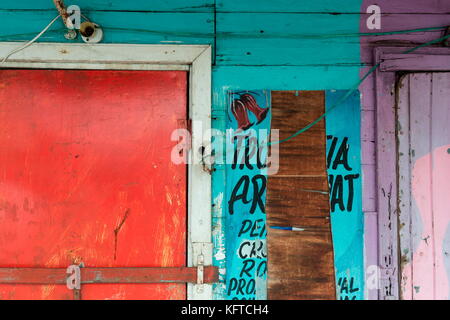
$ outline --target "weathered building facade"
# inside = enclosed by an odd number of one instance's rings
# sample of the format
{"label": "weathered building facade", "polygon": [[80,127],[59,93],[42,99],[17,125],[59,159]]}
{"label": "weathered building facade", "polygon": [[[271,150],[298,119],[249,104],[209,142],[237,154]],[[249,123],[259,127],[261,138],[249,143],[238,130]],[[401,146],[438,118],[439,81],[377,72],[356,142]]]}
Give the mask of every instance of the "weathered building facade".
{"label": "weathered building facade", "polygon": [[[248,131],[278,129],[280,142],[269,147],[280,157],[279,166],[274,174],[264,163],[226,163],[226,153],[216,157],[215,162],[207,171],[211,181],[209,210],[211,223],[212,265],[218,267],[219,281],[212,286],[212,299],[415,299],[425,298],[448,299],[450,288],[450,214],[445,211],[449,203],[444,194],[450,178],[450,143],[448,95],[450,91],[449,62],[450,51],[442,38],[450,24],[450,3],[445,0],[378,0],[255,1],[210,0],[103,1],[73,0],[65,5],[76,4],[88,19],[98,24],[104,30],[102,44],[157,44],[167,46],[206,45],[211,47],[211,123],[216,137],[223,137],[223,145],[231,144],[233,158],[236,146],[246,149],[245,138],[228,141],[227,130],[234,129],[238,137]],[[0,4],[1,42],[29,41],[44,28],[57,14],[52,0],[16,1],[5,0]],[[67,28],[58,20],[37,42],[84,44],[80,37],[69,41],[65,36]],[[8,206],[2,205],[0,224],[8,220]],[[92,51],[92,57],[100,61],[103,57]],[[59,59],[64,59],[65,49],[62,45]],[[0,200],[4,202],[7,192],[3,190]],[[175,81],[188,81],[178,74]],[[1,82],[11,79],[0,75]],[[127,59],[126,50],[119,54]],[[121,213],[120,220],[129,216]],[[15,62],[14,54],[8,61]],[[0,267],[6,267],[0,259]]]}

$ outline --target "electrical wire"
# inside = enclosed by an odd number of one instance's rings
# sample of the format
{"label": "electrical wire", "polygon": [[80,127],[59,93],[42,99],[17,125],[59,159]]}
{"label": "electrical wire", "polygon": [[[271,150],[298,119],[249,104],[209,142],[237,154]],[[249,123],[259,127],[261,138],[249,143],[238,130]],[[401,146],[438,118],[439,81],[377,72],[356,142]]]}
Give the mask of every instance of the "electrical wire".
{"label": "electrical wire", "polygon": [[6,55],[1,62],[1,64],[4,64],[9,57],[18,52],[30,46],[31,45],[43,35],[53,24],[60,16],[59,13],[42,31],[31,40],[24,45],[18,48],[13,50]]}
{"label": "electrical wire", "polygon": [[[338,106],[342,104],[345,100],[358,90],[359,86],[373,73],[380,67],[381,63],[378,63],[371,68],[357,83],[353,88],[347,91],[345,95],[340,98],[337,102],[327,109],[325,113],[324,113],[312,122],[288,137],[279,141],[269,142],[268,145],[279,144],[290,140],[294,138],[304,132],[308,130],[319,122]],[[450,34],[445,36],[417,46],[407,50],[402,53],[409,54],[421,48],[429,46],[436,43],[441,42],[445,40],[450,38]]]}
{"label": "electrical wire", "polygon": [[[17,39],[19,38],[32,36],[36,35],[36,32],[30,32],[28,33],[17,34],[9,35],[0,35],[0,39],[2,39],[8,41],[18,41],[23,39]],[[59,29],[48,30],[46,33],[46,34],[51,33],[56,33],[63,32],[68,29],[63,28],[59,28]]]}
{"label": "electrical wire", "polygon": [[[258,38],[271,38],[275,37],[280,38],[303,38],[310,39],[325,38],[348,37],[356,37],[379,36],[413,33],[424,32],[433,32],[446,29],[446,25],[445,27],[434,27],[410,29],[396,31],[360,33],[316,34],[286,34],[266,33],[257,35]],[[190,37],[213,38],[217,37],[240,38],[256,37],[254,33],[240,34],[236,33],[220,32],[214,34],[208,33],[201,33],[170,31],[158,31],[146,29],[142,29],[126,28],[103,26],[104,30],[148,33],[158,35],[169,35],[181,37]]]}
{"label": "electrical wire", "polygon": [[[259,37],[271,37],[275,36],[280,37],[286,37],[321,38],[344,37],[358,36],[360,37],[371,36],[378,36],[425,32],[432,32],[441,30],[445,30],[447,26],[443,27],[436,27],[409,29],[385,32],[361,33],[324,34],[326,35],[316,34],[293,35],[271,34],[265,34]],[[348,90],[346,94],[339,99],[336,103],[327,109],[325,113],[324,113],[312,122],[287,138],[274,142],[267,143],[268,145],[282,143],[290,140],[308,130],[319,122],[338,106],[342,104],[345,100],[358,90],[359,86],[374,72],[375,72],[381,64],[379,63],[374,66],[360,79],[352,89]],[[245,37],[251,35],[224,33],[213,34],[183,32],[185,33],[175,32],[156,31],[145,29],[139,29],[112,27],[104,27],[102,28],[117,31],[140,32],[162,35],[172,35],[186,37],[214,37],[218,36],[237,37]],[[6,55],[0,64],[2,64],[12,55],[28,47],[42,36],[58,18],[61,15],[58,15],[35,37],[23,46],[12,51]],[[419,49],[445,40],[450,38],[450,34],[432,41],[417,46],[404,52],[405,54],[414,52]],[[6,37],[11,38],[18,36],[23,36],[26,34],[15,34],[17,35],[0,36],[0,38]],[[85,20],[89,21],[88,17],[82,16]]]}
{"label": "electrical wire", "polygon": [[[307,38],[314,39],[340,37],[359,37],[382,36],[413,33],[426,32],[433,32],[445,30],[447,26],[443,27],[435,27],[411,29],[383,32],[348,33],[312,34],[269,34],[271,33],[258,34],[257,37],[262,38],[278,37],[281,38]],[[192,37],[207,38],[221,37],[238,38],[243,37],[241,38],[255,37],[255,34],[239,34],[235,33],[219,32],[215,34],[209,33],[194,32],[162,31],[153,30],[115,27],[103,26],[101,27],[106,30],[128,32],[134,32],[147,33],[156,35],[167,36]],[[12,38],[22,36],[26,34],[13,34],[9,35],[0,35],[0,38]],[[85,15],[81,15],[86,21],[90,21]]]}
{"label": "electrical wire", "polygon": [[[373,73],[380,67],[381,63],[378,63],[372,67],[351,89],[346,92],[346,94],[339,98],[337,102],[330,107],[321,115],[309,124],[288,137],[280,140],[266,143],[268,146],[276,144],[280,144],[288,141],[307,131],[308,130],[325,118],[328,114],[339,106],[344,102],[353,94],[357,91],[360,85]],[[442,42],[450,38],[450,34],[440,38],[430,41],[407,50],[402,53],[409,54],[421,48],[429,46],[436,43]],[[240,151],[241,148],[237,150]]]}

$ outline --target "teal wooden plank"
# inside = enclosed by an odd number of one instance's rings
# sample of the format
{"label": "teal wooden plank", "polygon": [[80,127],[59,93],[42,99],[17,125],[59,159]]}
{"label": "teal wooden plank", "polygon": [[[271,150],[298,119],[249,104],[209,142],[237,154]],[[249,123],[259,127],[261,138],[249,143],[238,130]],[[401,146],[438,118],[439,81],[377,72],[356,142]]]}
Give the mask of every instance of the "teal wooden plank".
{"label": "teal wooden plank", "polygon": [[[265,209],[267,178],[267,170],[264,166],[267,159],[267,138],[270,134],[271,118],[270,91],[234,91],[228,91],[228,102],[226,128],[230,130],[225,150],[231,153],[229,158],[233,159],[233,163],[226,163],[226,216],[225,220],[227,261],[226,262],[226,299],[251,300],[265,300],[267,296],[267,282],[266,216]],[[251,95],[259,108],[265,109],[266,117],[258,118],[252,111],[242,110],[251,124],[242,129],[242,113],[238,116],[233,110],[233,100],[244,101],[243,95]],[[262,162],[257,162],[260,155]],[[256,152],[249,152],[255,148]]]}
{"label": "teal wooden plank", "polygon": [[349,52],[354,52],[355,48],[359,47],[359,39],[352,40],[344,39],[336,40],[332,39],[328,40],[301,40],[265,39],[250,41],[243,45],[244,41],[236,39],[217,40],[217,52],[216,63],[219,65],[244,65],[255,66],[278,65],[282,66],[329,65],[349,65],[362,66],[360,57],[356,54],[349,54]]}
{"label": "teal wooden plank", "polygon": [[227,34],[231,36],[249,36],[253,38],[265,38],[269,37],[278,38],[291,38],[304,37],[311,35],[327,36],[335,34],[345,34],[359,32],[359,16],[350,14],[333,15],[327,14],[282,13],[217,13],[217,32],[220,34]]}
{"label": "teal wooden plank", "polygon": [[217,64],[226,65],[307,65],[360,64],[360,56],[359,52],[360,44],[358,32],[359,15],[300,14],[238,13],[222,13],[217,15]]}
{"label": "teal wooden plank", "polygon": [[320,12],[343,13],[347,13],[351,12],[356,13],[360,12],[361,0],[347,0],[343,1],[329,0],[313,1],[291,0],[242,0],[238,1],[226,0],[217,0],[217,11],[235,12]]}
{"label": "teal wooden plank", "polygon": [[[364,218],[362,210],[362,194],[360,120],[360,93],[356,92],[327,115],[326,120],[328,171],[329,178],[331,219],[335,263],[337,298],[343,300],[364,300],[364,294]],[[326,109],[334,106],[347,91],[326,91]]]}
{"label": "teal wooden plank", "polygon": [[[74,0],[72,1],[65,1],[65,5],[78,5],[83,10],[93,11],[91,10],[126,11],[153,11],[176,12],[210,12],[214,10],[214,0],[149,0],[135,0],[131,1],[113,0]],[[24,0],[20,1],[12,0],[2,0],[0,3],[0,9],[23,9],[32,10],[53,9],[55,8],[51,0]]]}
{"label": "teal wooden plank", "polygon": [[[157,43],[202,44],[212,44],[214,39],[214,22],[211,13],[176,13],[112,12],[101,12],[97,11],[90,14],[89,18],[104,28],[104,43],[146,43],[150,44]],[[0,19],[3,27],[0,33],[0,41],[29,40],[40,31],[56,16],[56,12],[44,11],[35,12],[31,11],[8,11],[0,10]],[[63,27],[62,21],[57,21],[48,32],[39,41],[52,41],[65,42]],[[28,23],[17,24],[17,21],[25,21]],[[75,41],[81,42],[81,38]]]}
{"label": "teal wooden plank", "polygon": [[[216,161],[212,175],[212,230],[213,252],[213,264],[219,268],[219,282],[213,285],[213,300],[222,300],[226,295],[226,238],[225,227],[226,203],[224,186],[226,185],[226,167],[224,164],[224,154],[221,158],[222,162]],[[218,92],[223,92],[218,88],[213,88],[212,111],[212,127],[218,134],[226,132],[227,106],[227,96],[224,91],[222,95]],[[213,143],[214,150],[224,150],[225,146],[225,141],[214,138]]]}
{"label": "teal wooden plank", "polygon": [[316,90],[339,89],[346,89],[354,87],[359,80],[359,74],[360,68],[355,66],[342,67],[332,66],[327,67],[323,66],[308,66],[302,67],[298,66],[294,67],[274,66],[259,67],[249,66],[217,66],[213,68],[213,75],[215,91],[220,93],[220,89],[236,89],[245,90],[250,87],[274,90]]}

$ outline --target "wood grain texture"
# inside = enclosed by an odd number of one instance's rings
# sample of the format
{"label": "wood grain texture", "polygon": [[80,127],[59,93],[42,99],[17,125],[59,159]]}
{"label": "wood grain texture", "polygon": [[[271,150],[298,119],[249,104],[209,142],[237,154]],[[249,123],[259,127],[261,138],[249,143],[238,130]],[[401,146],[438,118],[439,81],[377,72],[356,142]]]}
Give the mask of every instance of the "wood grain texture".
{"label": "wood grain texture", "polygon": [[[398,223],[398,218],[396,214],[397,185],[396,166],[396,143],[395,134],[396,127],[395,120],[395,95],[390,93],[393,93],[395,82],[395,73],[391,72],[381,72],[377,69],[376,74],[377,136],[376,167],[377,191],[378,229],[379,230],[378,249],[378,263],[381,269],[382,275],[380,282],[379,296],[383,299],[398,299],[399,295],[399,284],[397,276],[398,256],[398,241],[397,237]],[[380,48],[375,50],[375,61],[379,63],[382,49]]]}
{"label": "wood grain texture", "polygon": [[[410,120],[410,139],[412,173],[411,190],[414,201],[411,212],[412,217],[420,217],[420,223],[412,223],[411,228],[412,236],[420,239],[415,244],[417,248],[412,248],[418,251],[413,255],[412,277],[414,286],[419,288],[413,295],[413,299],[434,299],[435,274],[435,240],[433,214],[433,186],[432,167],[435,165],[432,157],[424,157],[433,151],[431,138],[433,109],[432,100],[432,73],[415,73],[410,76],[410,82],[408,90],[410,97],[410,115],[413,117]],[[420,186],[413,188],[416,183],[420,183]]]}
{"label": "wood grain texture", "polygon": [[[214,17],[212,13],[194,12],[147,12],[93,11],[88,13],[88,18],[102,26],[104,30],[104,38],[101,43],[123,43],[174,44],[212,44],[214,37]],[[56,11],[12,10],[0,10],[0,19],[4,28],[0,31],[0,40],[7,41],[30,40],[46,26],[57,15]],[[68,42],[64,36],[63,22],[59,20],[38,40],[42,42]],[[28,21],[18,28],[15,21]],[[70,42],[83,42],[81,36]]]}
{"label": "wood grain texture", "polygon": [[359,37],[359,30],[355,30],[354,26],[360,23],[364,24],[371,15],[363,14],[340,14],[334,15],[322,13],[269,13],[244,12],[222,13],[218,12],[216,16],[217,60],[218,65],[256,65],[260,66],[273,65],[298,66],[303,65],[329,65],[345,67],[350,66],[372,65],[373,61],[371,56],[359,54],[359,49],[367,50],[373,48],[374,44],[365,40],[369,38],[374,38],[378,44],[384,41],[403,43],[421,43],[433,40],[442,36],[442,30],[434,31],[416,32],[387,35],[368,36],[368,34],[383,32],[395,32],[414,29],[443,27],[448,24],[448,14],[382,14],[383,30],[360,30],[366,34]]}
{"label": "wood grain texture", "polygon": [[[213,67],[213,73],[214,85],[218,88],[227,87],[232,79],[234,88],[245,90],[251,83],[251,87],[260,88],[265,88],[269,90],[296,90],[300,89],[304,90],[331,89],[337,90],[342,89],[347,89],[355,84],[358,79],[359,66],[349,66],[344,68],[340,66],[264,66],[264,68],[257,66],[223,66],[217,65]],[[229,101],[224,96],[222,101]],[[341,76],[344,71],[347,77]]]}
{"label": "wood grain texture", "polygon": [[271,176],[269,179],[270,183],[267,195],[267,200],[270,205],[266,209],[268,216],[268,221],[269,225],[287,226],[291,225],[296,226],[301,226],[306,225],[316,228],[329,228],[329,220],[328,185],[325,177],[297,177]]}
{"label": "wood grain texture", "polygon": [[449,187],[450,171],[449,167],[450,139],[447,128],[450,117],[448,106],[448,95],[450,91],[450,73],[411,73],[403,78],[398,88],[400,98],[398,106],[399,110],[399,120],[401,129],[398,133],[399,141],[399,178],[400,224],[399,228],[401,260],[401,298],[416,300],[446,300],[449,296],[449,281],[450,267],[449,250],[450,218],[448,211],[450,201],[446,192]]}
{"label": "wood grain texture", "polygon": [[331,232],[315,231],[298,232],[270,229],[268,233],[268,251],[269,255],[268,262],[268,300],[329,299],[335,299],[333,256]]}
{"label": "wood grain texture", "polygon": [[[146,11],[159,12],[163,11],[184,12],[199,12],[212,11],[214,6],[214,0],[191,0],[187,1],[183,0],[150,0],[117,1],[95,0],[79,0],[75,1],[65,1],[66,5],[68,6],[72,4],[78,5],[82,10],[115,11]],[[38,10],[54,10],[55,8],[52,1],[44,0],[23,1],[3,0],[0,5],[0,9],[15,9]]]}
{"label": "wood grain texture", "polygon": [[359,19],[358,15],[338,15],[320,14],[316,15],[306,14],[278,13],[217,13],[216,32],[218,49],[217,56],[217,63],[221,65],[239,64],[246,65],[309,65],[313,64],[322,65],[347,63],[360,64],[359,54],[351,48],[359,47],[359,37],[344,38],[329,35],[334,34],[343,34],[356,33],[352,26],[358,24]]}
{"label": "wood grain texture", "polygon": [[[326,169],[326,146],[325,125],[323,121],[301,135],[280,145],[280,169],[277,175],[269,176],[268,181],[266,210],[268,225],[268,299],[336,299],[331,229],[329,215],[330,210]],[[280,139],[286,138],[318,117],[325,109],[325,97],[323,91],[272,91],[272,128],[280,129]],[[292,231],[275,229],[270,226],[300,228],[304,231]]]}
{"label": "wood grain texture", "polygon": [[[280,169],[277,175],[305,175],[309,176],[314,175],[326,176],[326,158],[325,147],[326,143],[325,130],[325,122],[322,121],[310,129],[295,138],[280,144],[279,147]],[[319,117],[324,111],[325,96],[323,91],[292,91],[288,92],[276,91],[272,91],[272,98],[273,107],[272,112],[272,129],[280,129],[280,140],[287,138]]]}
{"label": "wood grain texture", "polygon": [[[389,216],[386,198],[382,193],[383,188],[392,198],[396,198],[396,176],[390,172],[395,171],[395,166],[389,164],[394,160],[389,155],[385,155],[382,149],[393,150],[392,145],[393,140],[389,135],[394,135],[395,121],[394,114],[388,110],[392,109],[393,103],[391,94],[392,84],[368,78],[360,88],[362,100],[362,109],[367,110],[376,110],[376,116],[372,123],[366,122],[362,124],[361,132],[370,132],[374,133],[380,145],[377,149],[377,154],[362,153],[364,163],[375,163],[375,165],[363,166],[363,173],[364,184],[363,189],[363,210],[366,218],[365,223],[365,252],[367,265],[377,265],[396,268],[397,264],[396,257],[402,255],[396,251],[396,236],[397,230],[392,230],[391,226],[396,228],[396,216],[392,225],[383,216]],[[376,2],[385,13],[397,12],[402,14],[396,15],[385,14],[382,18],[382,31],[411,29],[421,27],[432,27],[448,25],[448,15],[445,19],[445,13],[450,12],[450,2],[445,0],[415,1],[408,1],[408,6],[403,1],[381,0]],[[367,61],[372,59],[375,47],[382,45],[409,45],[413,43],[424,43],[442,37],[442,32],[418,32],[402,35],[361,37],[361,61]],[[368,290],[367,298],[371,300],[397,297],[396,290],[397,285],[400,281],[395,276],[385,275],[387,281],[383,280],[382,290]],[[366,27],[366,16],[361,15],[360,32],[373,32]],[[375,3],[371,0],[362,0],[361,5],[361,11]],[[379,234],[379,246],[369,234]],[[388,180],[392,180],[394,193],[389,193],[390,185]],[[360,72],[361,76],[369,70],[362,67]],[[370,140],[366,141],[362,140],[364,150],[364,144],[373,144]],[[395,76],[389,76],[388,82],[395,81]],[[377,96],[377,89],[385,90]],[[378,172],[383,173],[378,182]],[[387,163],[378,165],[378,161],[384,161]],[[393,252],[394,260],[388,259]],[[393,233],[393,237],[389,237],[388,233]],[[386,51],[390,53],[396,53],[396,51]],[[383,86],[376,89],[377,84]],[[374,122],[378,122],[378,126],[374,126]],[[436,13],[428,15],[424,13]],[[374,218],[380,215],[379,219]],[[388,244],[392,241],[393,245]],[[382,72],[389,75],[390,73]]]}
{"label": "wood grain texture", "polygon": [[[410,174],[411,170],[410,147],[410,136],[409,132],[410,116],[409,112],[410,96],[409,92],[410,80],[410,75],[408,74],[399,79],[397,86],[397,111],[398,127],[397,131],[398,141],[398,163],[399,173],[398,182],[400,191],[398,200],[399,212],[399,244],[401,252],[400,266],[401,270],[400,289],[400,298],[403,300],[412,300],[413,294],[413,289],[411,285],[412,281],[412,268],[404,268],[408,263],[412,261],[412,254],[413,252],[411,227],[412,225],[411,216],[409,213],[411,209]],[[398,89],[405,87],[405,89],[400,90]]]}
{"label": "wood grain texture", "polygon": [[383,3],[383,1],[372,2],[362,5],[360,0],[352,0],[340,1],[330,0],[310,1],[288,0],[279,0],[275,1],[271,0],[244,0],[242,1],[216,0],[217,11],[238,12],[282,12],[323,13],[328,13],[332,14],[343,13],[365,13],[367,8],[371,4],[377,4],[381,6],[384,13],[437,13],[450,12],[448,1],[444,0],[408,1],[406,6],[404,1],[390,1],[388,9]]}
{"label": "wood grain texture", "polygon": [[[187,72],[75,70],[11,70],[0,71],[0,121],[2,125],[0,132],[0,247],[0,267],[13,268],[62,268],[83,262],[86,267],[183,267],[186,263],[187,233],[186,200],[187,168],[173,164],[170,151],[176,143],[170,141],[171,134],[178,127],[178,119],[187,118]],[[83,299],[186,299],[186,285],[153,284],[149,285],[129,285],[125,290],[116,285],[92,285],[83,290]],[[0,284],[0,299],[64,299],[70,291],[64,286],[49,289],[42,286],[12,286]]]}

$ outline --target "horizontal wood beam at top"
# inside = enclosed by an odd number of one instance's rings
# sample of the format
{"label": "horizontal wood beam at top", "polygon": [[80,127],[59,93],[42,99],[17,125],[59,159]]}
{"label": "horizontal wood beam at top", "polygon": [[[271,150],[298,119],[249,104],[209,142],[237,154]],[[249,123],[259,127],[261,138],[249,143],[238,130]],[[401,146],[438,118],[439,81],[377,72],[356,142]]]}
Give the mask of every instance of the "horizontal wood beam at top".
{"label": "horizontal wood beam at top", "polygon": [[[362,0],[351,0],[341,1],[331,0],[309,1],[287,0],[242,0],[238,1],[222,0],[139,0],[128,1],[88,0],[77,0],[75,1],[66,1],[66,5],[75,4],[88,11],[94,10],[99,11],[112,11],[159,12],[208,12],[231,13],[298,13],[321,14],[358,14],[365,13],[368,5],[362,6]],[[406,6],[402,1],[379,0],[377,4],[381,7],[382,13],[387,14],[437,14],[450,13],[450,2],[439,0],[418,1],[410,3]],[[2,0],[0,4],[0,9],[9,10],[55,10],[54,6],[51,0],[24,0],[20,1],[12,0]],[[382,2],[386,1],[386,5]]]}
{"label": "horizontal wood beam at top", "polygon": [[[224,87],[228,90],[248,90],[249,84],[254,88],[264,88],[268,90],[307,90],[348,89],[353,87],[360,78],[360,66],[354,66],[341,67],[331,66],[268,66],[263,67],[257,66],[217,66],[213,67],[213,73],[214,85],[215,89]],[[219,99],[228,99],[224,93],[216,98]]]}
{"label": "horizontal wood beam at top", "polygon": [[[65,1],[66,5],[76,4],[83,10],[114,11],[126,11],[149,12],[209,12],[214,11],[214,0],[150,0],[117,1],[97,0],[79,0],[75,1]],[[20,9],[25,10],[56,10],[51,0],[24,0],[20,1],[12,0],[2,0],[0,4],[0,9],[12,10],[16,10]]]}
{"label": "horizontal wood beam at top", "polygon": [[[215,36],[222,41],[232,40],[246,41],[249,46],[248,40],[255,41],[265,40],[296,41],[312,40],[317,41],[333,41],[337,43],[346,42],[358,43],[360,34],[358,19],[347,19],[343,17],[324,15],[313,17],[307,14],[301,14],[301,18],[296,14],[265,15],[257,14],[220,14],[216,16],[210,13],[178,12],[111,12],[93,11],[87,17],[103,26],[119,28],[124,30],[156,33],[168,35],[184,35],[195,36],[199,38]],[[424,14],[403,19],[397,15],[387,15],[383,17],[384,27],[380,30],[370,31],[364,34],[364,38],[372,33],[377,37],[389,37],[389,35],[376,35],[380,32],[393,32],[424,28],[443,28],[450,23],[448,15],[437,15],[430,19],[430,15]],[[17,30],[40,27],[33,22],[40,22],[44,23],[55,16],[54,11],[27,11],[22,10],[12,11],[0,9],[0,16],[4,26]],[[420,32],[400,33],[400,37],[419,36],[442,31],[429,30]],[[27,23],[17,23],[21,21],[27,21]],[[1,32],[5,34],[5,27]]]}
{"label": "horizontal wood beam at top", "polygon": [[[443,14],[430,16],[425,14],[411,16],[389,15],[382,15],[382,30],[370,30],[366,33],[391,32],[402,32],[397,34],[373,35],[361,36],[359,16],[340,16],[322,15],[318,16],[291,14],[217,14],[216,31],[217,56],[215,61],[219,65],[282,65],[286,66],[303,65],[363,66],[372,63],[371,58],[366,55],[361,58],[359,49],[373,46],[373,42],[387,41],[408,43],[424,43],[441,37],[445,26],[450,23],[449,16]],[[403,33],[407,30],[423,29],[425,28],[435,28],[426,31]]]}
{"label": "horizontal wood beam at top", "polygon": [[[218,35],[226,35],[229,37],[238,37],[273,38],[301,38],[332,37],[337,35],[341,37],[351,36],[358,37],[361,32],[360,29],[360,17],[356,15],[339,15],[321,14],[313,15],[305,13],[279,13],[275,14],[267,13],[222,13],[216,15],[217,31]],[[450,16],[447,14],[416,14],[412,15],[396,14],[383,14],[381,18],[382,22],[382,28],[378,30],[370,30],[366,32],[375,34],[387,32],[402,32],[424,28],[444,28],[450,24]],[[364,22],[364,15],[361,18]]]}
{"label": "horizontal wood beam at top", "polygon": [[[167,10],[154,8],[146,10],[140,9],[120,9],[122,10],[96,8],[86,7],[82,7],[81,10],[86,13],[91,12],[121,12],[126,13],[130,12],[143,13],[203,13],[226,14],[273,14],[271,15],[286,14],[308,15],[312,16],[317,15],[337,16],[368,15],[366,12],[335,12],[319,11],[315,12],[303,11],[276,11],[272,12],[252,10],[243,11],[234,11],[214,10],[214,7],[202,8],[194,8],[185,7],[187,8]],[[401,16],[410,15],[412,16],[417,15],[450,15],[450,9],[449,11],[435,12],[430,11],[414,12],[382,12],[382,16],[395,15]],[[6,8],[0,3],[0,10],[7,11],[24,11],[43,12],[48,11],[55,12],[55,8]]]}
{"label": "horizontal wood beam at top", "polygon": [[[97,23],[104,29],[104,36],[103,43],[134,43],[157,44],[212,44],[214,40],[214,16],[209,13],[185,13],[173,12],[169,13],[115,12],[96,12],[89,13],[88,18]],[[2,21],[2,29],[0,33],[0,41],[7,41],[30,40],[38,33],[56,16],[57,12],[47,11],[42,12],[26,11],[8,11],[0,10],[0,21]],[[60,19],[38,40],[42,42],[68,42],[64,37],[64,26]],[[82,42],[79,37],[73,42]]]}
{"label": "horizontal wood beam at top", "polygon": [[[188,8],[167,10],[151,9],[146,10],[142,9],[124,9],[120,10],[83,7],[81,9],[84,13],[95,12],[110,12],[133,13],[200,13],[223,14],[247,14],[270,15],[278,16],[286,14],[315,16],[319,15],[326,16],[352,16],[356,15],[358,16],[371,15],[364,12],[334,12],[320,11],[316,12],[300,11],[281,11],[269,12],[253,10],[245,11],[232,11],[214,10],[214,7],[208,7],[208,9],[194,8]],[[435,12],[424,11],[420,12],[381,12],[382,17],[385,16],[395,15],[400,17],[404,16],[427,15],[431,16],[438,15],[450,15],[450,9],[449,11]],[[43,12],[56,12],[56,9],[52,8],[10,8],[4,7],[0,2],[0,10],[5,11],[18,12],[22,11]]]}
{"label": "horizontal wood beam at top", "polygon": [[216,0],[216,6],[218,11],[249,12],[253,11],[264,12],[318,12],[341,13],[361,13],[366,11],[367,7],[372,4],[378,4],[381,8],[382,12],[387,13],[423,13],[427,12],[432,13],[439,13],[450,12],[450,3],[444,0],[408,1],[407,5],[404,1],[379,0],[375,3],[370,2],[366,5],[360,0],[347,0],[343,1],[329,0],[304,1],[294,0],[242,0],[238,1],[222,0]]}

